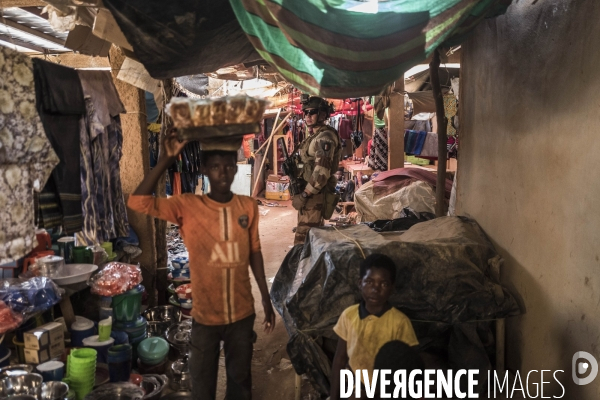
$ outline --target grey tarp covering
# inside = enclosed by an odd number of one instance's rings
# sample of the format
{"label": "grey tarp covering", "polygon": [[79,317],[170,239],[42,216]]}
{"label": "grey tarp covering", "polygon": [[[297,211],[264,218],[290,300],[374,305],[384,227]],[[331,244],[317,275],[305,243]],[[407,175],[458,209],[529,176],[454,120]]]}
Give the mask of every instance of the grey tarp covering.
{"label": "grey tarp covering", "polygon": [[216,71],[220,68],[262,59],[249,41],[236,18],[228,0],[178,0],[174,1],[152,0],[103,0],[104,5],[109,9],[129,42],[133,46],[135,55],[156,80]]}
{"label": "grey tarp covering", "polygon": [[[313,385],[323,394],[328,393],[331,350],[324,347],[328,339],[336,339],[332,329],[342,311],[360,300],[358,289],[359,267],[362,257],[358,243],[366,255],[378,252],[390,256],[396,263],[398,270],[395,292],[390,302],[412,319],[422,350],[443,353],[452,368],[488,369],[492,362],[494,341],[491,332],[491,320],[520,314],[520,310],[513,296],[494,279],[501,262],[492,245],[474,221],[459,217],[443,217],[415,225],[403,234],[397,232],[380,234],[363,225],[344,228],[312,228],[304,247],[298,245],[288,254],[276,276],[270,293],[276,308],[282,316],[290,337],[287,349],[297,374],[306,374]],[[484,387],[486,374],[481,373],[480,387]]]}

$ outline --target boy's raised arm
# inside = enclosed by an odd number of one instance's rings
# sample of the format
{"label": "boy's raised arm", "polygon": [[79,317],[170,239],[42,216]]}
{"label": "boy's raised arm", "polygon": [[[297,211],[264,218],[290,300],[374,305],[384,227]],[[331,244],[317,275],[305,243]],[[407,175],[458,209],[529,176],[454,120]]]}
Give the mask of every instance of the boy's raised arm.
{"label": "boy's raised arm", "polygon": [[176,160],[178,155],[187,143],[187,141],[180,142],[177,138],[176,130],[172,129],[167,135],[164,140],[164,152],[162,152],[156,165],[143,180],[133,193],[133,195],[152,195],[160,178],[170,165]]}

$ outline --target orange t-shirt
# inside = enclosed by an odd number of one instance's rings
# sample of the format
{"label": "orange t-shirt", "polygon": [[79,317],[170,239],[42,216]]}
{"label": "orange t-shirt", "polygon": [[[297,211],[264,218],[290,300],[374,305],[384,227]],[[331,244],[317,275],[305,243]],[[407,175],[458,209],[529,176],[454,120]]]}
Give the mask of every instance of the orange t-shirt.
{"label": "orange t-shirt", "polygon": [[198,323],[206,325],[223,325],[233,323],[254,314],[254,300],[252,295],[249,270],[250,255],[261,250],[258,229],[259,216],[257,202],[252,197],[234,195],[231,201],[224,203],[217,202],[204,195],[184,194],[165,199],[152,196],[130,195],[128,205],[131,209],[178,224],[189,255],[193,304],[192,315]]}

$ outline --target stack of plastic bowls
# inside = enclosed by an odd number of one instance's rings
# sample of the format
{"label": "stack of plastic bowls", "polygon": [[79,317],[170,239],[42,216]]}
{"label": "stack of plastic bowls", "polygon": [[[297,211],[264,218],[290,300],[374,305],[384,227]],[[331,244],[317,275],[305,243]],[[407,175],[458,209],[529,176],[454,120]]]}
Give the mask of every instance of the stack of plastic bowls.
{"label": "stack of plastic bowls", "polygon": [[108,361],[110,382],[129,382],[132,365],[132,345],[127,344],[110,347],[108,351]]}
{"label": "stack of plastic bowls", "polygon": [[190,278],[189,261],[188,257],[177,257],[171,260],[171,265],[173,266],[172,275],[173,279],[178,280],[186,280]]}
{"label": "stack of plastic bowls", "polygon": [[92,391],[95,383],[95,379],[97,355],[97,351],[91,348],[73,349],[68,357],[67,366],[67,378],[64,379],[68,385],[76,394],[77,400],[82,400],[86,395]]}
{"label": "stack of plastic bowls", "polygon": [[97,358],[97,363],[107,364],[108,349],[114,345],[115,339],[111,337],[107,340],[102,342],[98,341],[99,335],[94,335],[83,340],[83,346],[95,349],[98,353]]}

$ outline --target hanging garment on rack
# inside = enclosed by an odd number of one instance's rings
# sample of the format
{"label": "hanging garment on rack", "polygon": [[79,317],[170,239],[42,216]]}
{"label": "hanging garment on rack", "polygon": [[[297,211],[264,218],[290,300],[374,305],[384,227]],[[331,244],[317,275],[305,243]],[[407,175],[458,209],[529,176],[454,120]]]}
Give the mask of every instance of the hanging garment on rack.
{"label": "hanging garment on rack", "polygon": [[43,126],[35,107],[36,103],[32,62],[29,57],[6,47],[0,47],[0,75],[2,79],[2,87],[0,91],[0,161],[0,265],[14,261],[26,255],[37,245],[34,222],[34,191],[38,192],[43,188],[59,160],[44,132]]}
{"label": "hanging garment on rack", "polygon": [[84,215],[84,229],[79,237],[87,246],[128,235],[129,227],[120,177],[119,163],[122,153],[122,133],[119,113],[124,113],[125,109],[116,91],[110,72],[104,71],[78,70],[81,82],[87,110],[85,126],[80,135],[81,151],[81,175],[82,203]]}
{"label": "hanging garment on rack", "polygon": [[150,168],[154,168],[158,161],[160,140],[159,139],[161,127],[161,124],[156,123],[148,124],[149,146]]}
{"label": "hanging garment on rack", "polygon": [[425,157],[437,159],[438,157],[438,137],[437,133],[428,132],[421,152],[420,156]]}
{"label": "hanging garment on rack", "polygon": [[341,139],[350,139],[352,131],[353,125],[351,120],[346,118],[341,118],[343,119],[340,119],[339,127],[338,131]]}
{"label": "hanging garment on rack", "polygon": [[[33,59],[36,100],[36,106],[47,136],[60,160],[52,174],[63,217],[62,225],[66,233],[70,234],[81,231],[83,224],[80,176],[80,133],[86,108],[81,85],[77,72],[73,69],[39,59]],[[47,220],[43,207],[41,213],[43,217],[42,222]],[[48,221],[53,220],[49,215]]]}
{"label": "hanging garment on rack", "polygon": [[413,155],[417,156],[421,154],[424,145],[427,137],[427,132],[421,131],[405,130],[404,139],[405,153],[409,155]]}
{"label": "hanging garment on rack", "polygon": [[444,103],[445,115],[448,120],[447,133],[448,136],[452,136],[456,135],[456,130],[452,124],[452,119],[457,113],[457,100],[454,94],[447,94],[443,96]]}
{"label": "hanging garment on rack", "polygon": [[388,139],[387,130],[384,128],[376,128],[374,132],[373,143],[372,142],[371,152],[369,156],[369,167],[375,170],[386,171],[388,168]]}

